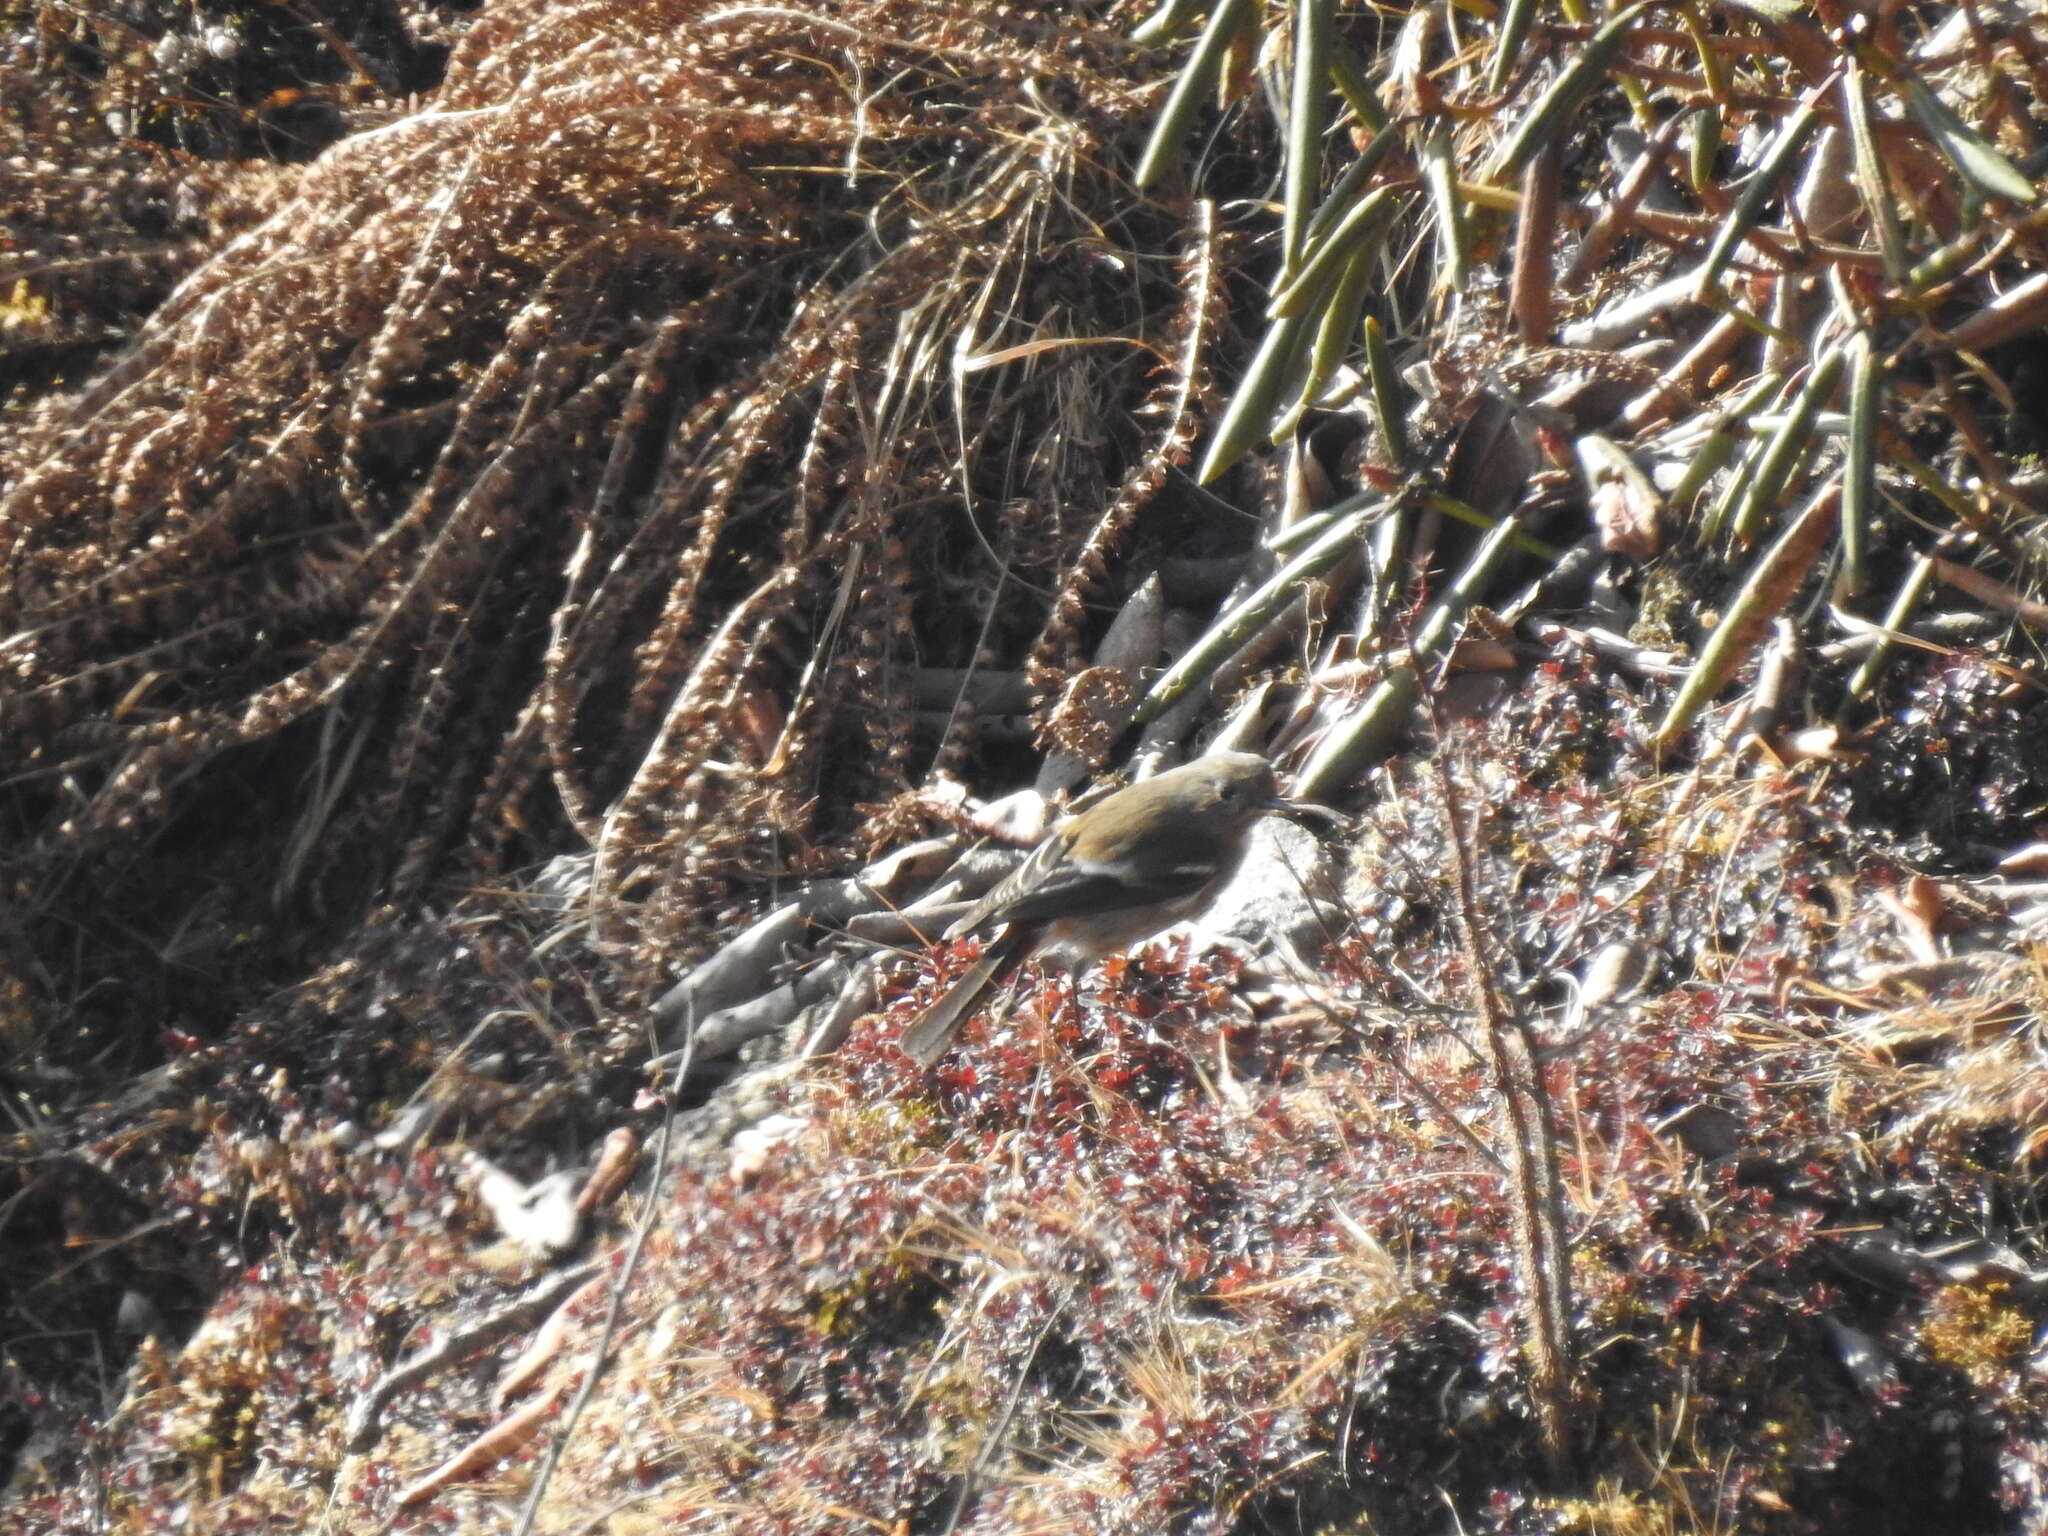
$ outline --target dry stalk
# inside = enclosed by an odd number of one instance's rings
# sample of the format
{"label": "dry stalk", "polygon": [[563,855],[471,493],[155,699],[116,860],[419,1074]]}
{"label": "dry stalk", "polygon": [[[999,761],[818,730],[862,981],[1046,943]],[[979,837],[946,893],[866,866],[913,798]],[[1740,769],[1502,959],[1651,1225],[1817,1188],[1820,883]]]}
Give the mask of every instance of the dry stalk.
{"label": "dry stalk", "polygon": [[[1550,1479],[1560,1488],[1570,1482],[1576,1458],[1575,1389],[1570,1351],[1571,1275],[1552,1110],[1535,1056],[1535,1043],[1526,1022],[1506,1004],[1485,954],[1462,803],[1439,750],[1428,755],[1446,816],[1445,853],[1452,878],[1451,910],[1470,980],[1472,1007],[1480,1022],[1480,1042],[1504,1116],[1503,1156],[1530,1393]],[[1431,695],[1430,702],[1434,737],[1444,740]]]}

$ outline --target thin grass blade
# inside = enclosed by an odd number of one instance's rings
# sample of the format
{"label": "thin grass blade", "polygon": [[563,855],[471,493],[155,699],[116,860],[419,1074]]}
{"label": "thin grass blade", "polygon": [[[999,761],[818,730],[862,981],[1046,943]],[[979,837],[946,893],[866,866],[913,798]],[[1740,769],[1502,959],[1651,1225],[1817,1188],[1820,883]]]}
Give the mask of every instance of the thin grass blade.
{"label": "thin grass blade", "polygon": [[1352,51],[1340,44],[1332,48],[1329,65],[1331,77],[1339,92],[1367,130],[1379,135],[1390,125],[1390,119],[1366,70]]}
{"label": "thin grass blade", "polygon": [[1141,190],[1155,183],[1172,162],[1222,70],[1229,49],[1253,13],[1254,0],[1219,0],[1186,64],[1181,68],[1140,160],[1134,179]]}
{"label": "thin grass blade", "polygon": [[1769,549],[1759,557],[1719,624],[1715,628],[1650,742],[1659,749],[1677,740],[1758,645],[1774,618],[1784,611],[1819,556],[1836,523],[1841,497],[1839,484],[1825,486]]}
{"label": "thin grass blade", "polygon": [[[1669,504],[1676,512],[1684,513],[1714,475],[1724,468],[1749,435],[1748,421],[1779,393],[1786,382],[1781,374],[1765,373],[1733,404],[1722,411],[1669,498]],[[1701,537],[1709,542],[1716,539],[1740,492],[1740,478],[1702,523]]]}
{"label": "thin grass blade", "polygon": [[1871,531],[1875,516],[1877,449],[1885,367],[1867,333],[1859,333],[1851,343],[1848,438],[1844,478],[1842,514],[1843,568],[1838,589],[1842,596],[1860,596],[1866,584]]}
{"label": "thin grass blade", "polygon": [[1729,535],[1738,548],[1754,542],[1768,513],[1774,510],[1787,488],[1795,467],[1814,439],[1818,415],[1837,387],[1846,361],[1846,348],[1837,345],[1815,364],[1786,416],[1761,453],[1733,517]]}
{"label": "thin grass blade", "polygon": [[1398,468],[1406,468],[1411,457],[1406,432],[1406,390],[1399,377],[1382,329],[1376,317],[1368,315],[1363,324],[1368,381],[1371,393],[1374,417],[1379,427],[1389,463]]}
{"label": "thin grass blade", "polygon": [[[1901,632],[1921,602],[1935,572],[1936,560],[1923,553],[1918,557],[1898,591],[1883,621],[1883,628],[1890,633]],[[1850,700],[1863,701],[1872,692],[1894,645],[1887,633],[1864,659],[1850,679],[1847,689]]]}
{"label": "thin grass blade", "polygon": [[1502,15],[1494,52],[1485,87],[1490,94],[1498,94],[1503,90],[1522,57],[1522,52],[1541,0],[1509,0]]}
{"label": "thin grass blade", "polygon": [[1363,528],[1385,509],[1385,500],[1375,492],[1355,498],[1318,537],[1226,612],[1156,681],[1133,713],[1132,723],[1141,727],[1171,707],[1191,688],[1210,675],[1298,596],[1303,585],[1327,570],[1355,548]]}
{"label": "thin grass blade", "polygon": [[1328,124],[1330,90],[1329,63],[1334,25],[1334,0],[1295,0],[1293,19],[1294,39],[1293,64],[1283,172],[1283,271],[1293,273],[1301,259],[1321,177],[1323,137]]}
{"label": "thin grass blade", "polygon": [[1146,45],[1166,41],[1188,29],[1209,5],[1210,0],[1166,0],[1156,11],[1133,29],[1130,35],[1134,42]]}
{"label": "thin grass blade", "polygon": [[1519,125],[1493,164],[1493,178],[1514,178],[1540,149],[1565,130],[1571,114],[1596,87],[1620,53],[1632,25],[1653,0],[1636,0],[1602,25],[1561,72]]}
{"label": "thin grass blade", "polygon": [[1988,196],[2000,197],[2024,206],[2033,204],[2037,195],[2032,182],[1916,76],[1906,72],[1900,81],[1909,111],[1929,133],[1944,156],[1969,183]]}
{"label": "thin grass blade", "polygon": [[1746,235],[1757,225],[1764,208],[1777,191],[1798,152],[1820,121],[1815,95],[1809,94],[1780,129],[1758,168],[1727,217],[1722,222],[1706,257],[1694,278],[1697,302],[1710,303],[1717,281]]}
{"label": "thin grass blade", "polygon": [[1379,269],[1377,246],[1359,251],[1320,310],[1316,336],[1311,346],[1309,366],[1297,399],[1273,431],[1274,438],[1284,440],[1307,410],[1314,406],[1359,335],[1360,318]]}
{"label": "thin grass blade", "polygon": [[1329,234],[1313,248],[1292,279],[1279,287],[1268,304],[1267,317],[1276,319],[1300,313],[1330,290],[1358,254],[1370,249],[1375,255],[1396,217],[1406,207],[1405,197],[1393,188],[1382,187],[1361,198]]}
{"label": "thin grass blade", "polygon": [[1293,793],[1308,801],[1323,801],[1353,785],[1366,769],[1392,751],[1406,730],[1420,692],[1418,669],[1432,669],[1447,651],[1457,625],[1510,550],[1520,547],[1524,537],[1517,518],[1502,518],[1474,550],[1463,571],[1426,614],[1410,645],[1412,660],[1395,665],[1354,713],[1324,736],[1297,777]]}
{"label": "thin grass blade", "polygon": [[1438,261],[1437,283],[1452,293],[1463,292],[1469,272],[1468,245],[1463,208],[1458,192],[1457,171],[1451,130],[1446,124],[1428,135],[1421,147],[1420,158],[1424,178],[1435,212],[1435,227]]}
{"label": "thin grass blade", "polygon": [[1231,466],[1251,445],[1270,436],[1276,403],[1297,371],[1305,365],[1304,351],[1315,312],[1306,310],[1271,323],[1239,389],[1221,419],[1196,475],[1199,483],[1206,484]]}
{"label": "thin grass blade", "polygon": [[1905,233],[1891,192],[1871,118],[1867,74],[1853,62],[1839,85],[1862,198],[1876,228],[1888,278],[1896,283],[1904,278],[1909,268]]}
{"label": "thin grass blade", "polygon": [[1367,183],[1403,136],[1397,124],[1379,129],[1352,163],[1342,172],[1312,218],[1306,233],[1304,251],[1305,257],[1312,254],[1315,248],[1352,210],[1365,191]]}

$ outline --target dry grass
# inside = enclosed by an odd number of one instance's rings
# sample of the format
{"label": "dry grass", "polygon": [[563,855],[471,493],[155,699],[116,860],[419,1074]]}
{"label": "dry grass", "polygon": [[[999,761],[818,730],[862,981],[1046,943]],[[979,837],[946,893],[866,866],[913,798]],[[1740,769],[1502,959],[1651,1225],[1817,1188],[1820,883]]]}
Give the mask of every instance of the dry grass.
{"label": "dry grass", "polygon": [[1084,16],[877,5],[802,13],[765,6],[495,4],[463,35],[430,107],[348,136],[311,164],[230,183],[222,236],[93,382],[17,408],[0,452],[9,870],[25,912],[106,935],[80,908],[111,898],[144,941],[169,946],[161,913],[208,895],[226,908],[210,931],[293,935],[273,914],[348,916],[457,870],[474,879],[573,832],[599,849],[599,905],[626,969],[705,938],[761,876],[804,869],[959,740],[913,736],[915,672],[1028,646],[1055,681],[1112,551],[1190,442],[1228,269],[1213,215],[1186,200],[1138,202],[1115,177],[1123,141],[1142,127],[1135,51]]}

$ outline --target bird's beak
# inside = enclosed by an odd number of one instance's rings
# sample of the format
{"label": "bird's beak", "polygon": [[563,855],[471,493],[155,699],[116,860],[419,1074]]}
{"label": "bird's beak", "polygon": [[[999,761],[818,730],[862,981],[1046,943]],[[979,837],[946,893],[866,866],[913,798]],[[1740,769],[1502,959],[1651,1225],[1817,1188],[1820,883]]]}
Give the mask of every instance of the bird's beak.
{"label": "bird's beak", "polygon": [[1322,823],[1326,830],[1347,831],[1354,825],[1354,819],[1321,804],[1274,795],[1267,798],[1262,804],[1263,809],[1287,816],[1291,819]]}

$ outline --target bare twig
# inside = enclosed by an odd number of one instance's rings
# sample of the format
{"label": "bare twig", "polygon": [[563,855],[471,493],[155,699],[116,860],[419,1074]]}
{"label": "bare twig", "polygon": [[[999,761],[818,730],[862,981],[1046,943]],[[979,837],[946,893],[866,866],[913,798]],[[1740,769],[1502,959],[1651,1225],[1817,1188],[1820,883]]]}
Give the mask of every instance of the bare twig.
{"label": "bare twig", "polygon": [[[1507,1184],[1531,1399],[1535,1406],[1548,1472],[1555,1483],[1568,1482],[1574,1460],[1574,1384],[1569,1350],[1570,1274],[1554,1129],[1528,1026],[1505,1005],[1484,952],[1462,805],[1439,749],[1429,756],[1446,816],[1445,849],[1453,885],[1452,911],[1470,978],[1473,1007],[1481,1022],[1481,1039],[1506,1119]],[[1433,721],[1435,737],[1442,742],[1440,722]],[[1433,695],[1426,700],[1434,718]]]}

